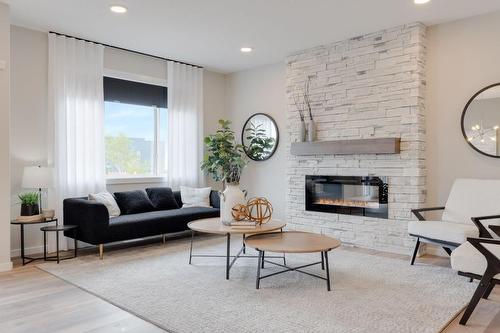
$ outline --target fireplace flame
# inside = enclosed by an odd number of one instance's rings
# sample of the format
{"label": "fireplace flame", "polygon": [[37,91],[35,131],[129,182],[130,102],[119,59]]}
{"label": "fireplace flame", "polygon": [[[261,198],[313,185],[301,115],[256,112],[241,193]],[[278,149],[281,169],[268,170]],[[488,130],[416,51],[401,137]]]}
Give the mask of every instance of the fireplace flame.
{"label": "fireplace flame", "polygon": [[341,199],[319,198],[314,201],[314,204],[324,205],[343,206],[348,207],[371,208],[378,209],[379,207],[379,202],[375,201],[365,201],[357,200]]}

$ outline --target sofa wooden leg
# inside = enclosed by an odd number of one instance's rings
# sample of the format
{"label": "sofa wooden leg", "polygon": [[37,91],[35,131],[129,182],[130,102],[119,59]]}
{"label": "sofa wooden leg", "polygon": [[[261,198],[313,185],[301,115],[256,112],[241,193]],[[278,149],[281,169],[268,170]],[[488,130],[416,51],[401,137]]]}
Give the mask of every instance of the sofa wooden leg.
{"label": "sofa wooden leg", "polygon": [[411,260],[411,265],[414,265],[415,259],[418,252],[419,247],[420,243],[420,241],[418,237],[417,239],[414,250]]}
{"label": "sofa wooden leg", "polygon": [[162,236],[162,243],[165,244],[166,242],[166,236],[164,233]]}
{"label": "sofa wooden leg", "polygon": [[104,249],[104,245],[103,244],[99,244],[99,256],[100,260],[103,260]]}

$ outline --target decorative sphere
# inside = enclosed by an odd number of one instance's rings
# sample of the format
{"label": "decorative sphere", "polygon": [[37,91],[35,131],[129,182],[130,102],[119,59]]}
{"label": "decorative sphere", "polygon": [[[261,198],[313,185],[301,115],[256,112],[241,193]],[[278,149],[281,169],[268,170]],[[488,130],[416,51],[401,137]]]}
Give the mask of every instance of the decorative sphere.
{"label": "decorative sphere", "polygon": [[242,204],[236,204],[232,209],[231,213],[235,221],[240,221],[244,220],[248,218],[248,209],[246,205]]}
{"label": "decorative sphere", "polygon": [[266,223],[270,220],[272,216],[273,208],[270,202],[265,198],[263,197],[251,198],[247,203],[248,215],[248,219],[257,223],[257,224],[261,224]]}

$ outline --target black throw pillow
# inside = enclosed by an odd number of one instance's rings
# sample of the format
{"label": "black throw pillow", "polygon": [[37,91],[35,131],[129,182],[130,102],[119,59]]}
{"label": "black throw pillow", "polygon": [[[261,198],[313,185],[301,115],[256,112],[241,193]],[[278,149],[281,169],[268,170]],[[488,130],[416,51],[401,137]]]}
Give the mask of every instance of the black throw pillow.
{"label": "black throw pillow", "polygon": [[168,187],[157,187],[153,188],[147,188],[146,190],[147,194],[153,205],[157,210],[163,210],[178,209],[180,208],[174,196],[172,189]]}
{"label": "black throw pillow", "polygon": [[122,214],[134,214],[152,211],[156,210],[148,197],[145,191],[141,190],[133,190],[135,191],[115,192],[114,194],[116,201],[120,208]]}

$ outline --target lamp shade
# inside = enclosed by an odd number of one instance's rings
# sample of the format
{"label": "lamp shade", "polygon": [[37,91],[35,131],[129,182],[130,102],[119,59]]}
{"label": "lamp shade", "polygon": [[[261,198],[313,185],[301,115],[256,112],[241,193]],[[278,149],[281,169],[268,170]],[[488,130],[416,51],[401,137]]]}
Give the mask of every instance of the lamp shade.
{"label": "lamp shade", "polygon": [[50,188],[52,185],[52,168],[36,166],[28,166],[24,168],[22,182],[22,188]]}

